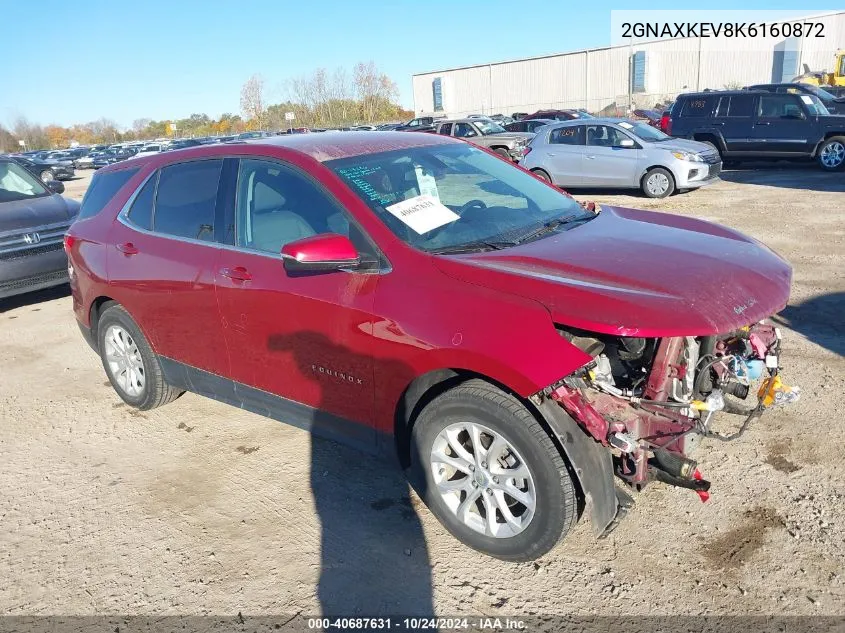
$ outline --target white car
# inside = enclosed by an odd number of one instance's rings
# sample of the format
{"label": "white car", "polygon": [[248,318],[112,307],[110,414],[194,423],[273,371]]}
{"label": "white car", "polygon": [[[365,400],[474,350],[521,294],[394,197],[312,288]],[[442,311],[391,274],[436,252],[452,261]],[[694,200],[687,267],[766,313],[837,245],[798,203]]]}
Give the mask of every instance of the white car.
{"label": "white car", "polygon": [[142,147],[138,153],[133,156],[133,158],[138,158],[151,155],[157,154],[162,152],[166,150],[167,146],[166,144],[152,144]]}

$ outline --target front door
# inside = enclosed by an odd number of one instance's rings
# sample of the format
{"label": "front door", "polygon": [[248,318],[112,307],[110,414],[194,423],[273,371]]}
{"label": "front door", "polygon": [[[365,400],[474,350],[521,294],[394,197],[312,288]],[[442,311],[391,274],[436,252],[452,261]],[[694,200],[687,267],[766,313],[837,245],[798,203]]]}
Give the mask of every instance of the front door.
{"label": "front door", "polygon": [[586,127],[586,146],[584,155],[582,184],[586,186],[617,187],[637,186],[639,177],[638,168],[640,151],[637,145],[633,147],[621,147],[621,141],[626,139],[633,140],[617,128],[606,125],[587,125]]}
{"label": "front door", "polygon": [[[774,94],[760,95],[757,115],[753,128],[753,148],[759,152],[810,154],[812,150],[809,131],[811,125],[801,101],[801,94]],[[806,99],[812,104],[812,100],[805,95]]]}
{"label": "front door", "polygon": [[269,159],[242,159],[238,167],[231,246],[222,249],[217,282],[218,298],[236,392],[249,406],[264,406],[269,415],[326,436],[340,436],[349,443],[370,444],[376,440],[372,426],[374,399],[373,368],[371,353],[372,311],[379,270],[334,271],[315,273],[290,273],[284,268],[280,250],[287,243],[318,234],[335,233],[349,236],[365,260],[375,251],[345,211],[307,175],[292,166]]}
{"label": "front door", "polygon": [[229,367],[218,314],[214,283],[217,260],[219,256],[217,202],[222,160],[216,159],[173,164],[153,173],[113,224],[109,240],[107,266],[112,296],[127,309],[150,342],[155,352],[178,362],[216,374],[225,374]]}
{"label": "front door", "polygon": [[554,184],[563,187],[576,187],[583,184],[584,154],[584,135],[585,125],[570,125],[568,126],[555,128],[548,132],[548,142],[545,148],[547,158],[548,170]]}

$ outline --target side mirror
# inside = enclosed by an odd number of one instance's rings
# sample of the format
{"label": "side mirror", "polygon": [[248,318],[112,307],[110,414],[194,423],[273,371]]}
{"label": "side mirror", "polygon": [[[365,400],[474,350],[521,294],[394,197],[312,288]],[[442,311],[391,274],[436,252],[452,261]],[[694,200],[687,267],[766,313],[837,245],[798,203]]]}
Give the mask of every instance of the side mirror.
{"label": "side mirror", "polygon": [[635,146],[635,142],[631,139],[622,139],[619,144],[618,147],[627,148],[634,148]]}
{"label": "side mirror", "polygon": [[285,269],[292,272],[310,272],[338,270],[358,266],[360,262],[360,257],[355,247],[348,237],[330,233],[312,236],[288,243],[282,247],[281,252]]}
{"label": "side mirror", "polygon": [[51,180],[44,183],[48,190],[56,194],[60,194],[64,193],[65,189],[64,185],[61,181],[55,180]]}

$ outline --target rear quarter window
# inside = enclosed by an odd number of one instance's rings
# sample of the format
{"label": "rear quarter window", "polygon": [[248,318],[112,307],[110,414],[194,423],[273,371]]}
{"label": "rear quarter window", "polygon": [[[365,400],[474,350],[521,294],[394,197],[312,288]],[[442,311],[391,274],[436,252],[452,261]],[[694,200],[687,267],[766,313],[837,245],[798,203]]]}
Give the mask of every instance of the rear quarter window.
{"label": "rear quarter window", "polygon": [[99,172],[95,174],[81,204],[78,220],[96,216],[120,190],[140,169],[132,168],[111,172]]}

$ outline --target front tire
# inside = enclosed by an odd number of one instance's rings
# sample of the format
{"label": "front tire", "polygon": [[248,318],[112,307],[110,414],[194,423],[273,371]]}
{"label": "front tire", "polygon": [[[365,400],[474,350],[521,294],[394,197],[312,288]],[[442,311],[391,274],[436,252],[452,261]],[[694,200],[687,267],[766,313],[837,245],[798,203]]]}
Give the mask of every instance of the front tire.
{"label": "front tire", "polygon": [[577,521],[577,498],[573,481],[562,456],[549,435],[525,406],[514,397],[481,380],[470,380],[440,395],[422,410],[412,430],[410,479],[417,492],[446,529],[461,542],[490,556],[511,561],[533,560],[548,552]]}
{"label": "front tire", "polygon": [[817,159],[820,166],[827,171],[836,171],[842,169],[845,164],[845,137],[841,136],[835,136],[825,141],[819,149]]}
{"label": "front tire", "polygon": [[97,330],[98,347],[103,365],[110,382],[117,393],[126,403],[141,410],[149,410],[168,403],[177,398],[183,393],[165,382],[159,361],[140,329],[128,313],[122,306],[116,304],[107,308],[100,317]]}
{"label": "front tire", "polygon": [[649,170],[643,177],[641,183],[641,188],[644,194],[650,198],[665,198],[672,194],[675,188],[675,183],[674,178],[668,170],[660,167],[656,167]]}

